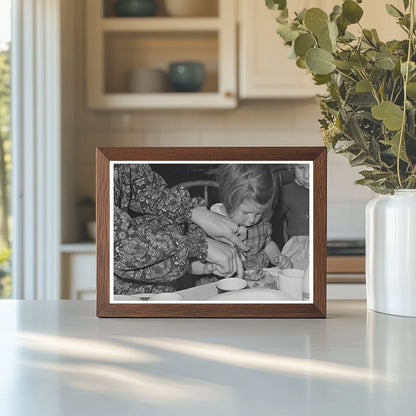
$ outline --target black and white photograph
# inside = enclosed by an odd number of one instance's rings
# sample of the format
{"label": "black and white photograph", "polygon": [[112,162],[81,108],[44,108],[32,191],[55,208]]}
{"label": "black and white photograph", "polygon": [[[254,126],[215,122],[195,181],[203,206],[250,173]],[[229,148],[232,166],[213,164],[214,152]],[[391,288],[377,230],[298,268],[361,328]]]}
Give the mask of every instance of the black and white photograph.
{"label": "black and white photograph", "polygon": [[181,162],[153,161],[149,162],[117,161],[110,164],[110,303],[180,303],[228,302],[233,303],[313,303],[313,256],[312,252],[313,222],[313,165],[312,161],[276,161],[267,163],[252,161],[237,161],[216,163],[215,161]]}

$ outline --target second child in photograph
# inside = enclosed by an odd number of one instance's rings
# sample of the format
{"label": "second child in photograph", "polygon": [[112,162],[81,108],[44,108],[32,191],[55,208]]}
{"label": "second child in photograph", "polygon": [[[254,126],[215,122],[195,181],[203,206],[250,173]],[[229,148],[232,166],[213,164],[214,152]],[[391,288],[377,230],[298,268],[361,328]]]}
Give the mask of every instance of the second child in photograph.
{"label": "second child in photograph", "polygon": [[281,198],[279,206],[279,215],[283,228],[283,237],[285,245],[281,251],[290,258],[294,268],[305,270],[309,263],[309,165],[305,164],[297,164],[294,170],[295,177],[294,182],[284,185],[282,189]]}

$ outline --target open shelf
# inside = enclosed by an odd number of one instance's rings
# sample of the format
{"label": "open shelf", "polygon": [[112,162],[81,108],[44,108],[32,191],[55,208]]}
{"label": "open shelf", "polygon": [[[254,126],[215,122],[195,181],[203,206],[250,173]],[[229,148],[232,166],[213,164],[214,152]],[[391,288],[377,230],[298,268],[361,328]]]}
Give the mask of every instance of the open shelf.
{"label": "open shelf", "polygon": [[[235,108],[237,104],[236,30],[235,3],[228,0],[211,0],[218,6],[216,16],[190,17],[168,17],[162,9],[159,16],[151,17],[114,17],[112,1],[90,0],[86,3],[87,11],[87,105],[92,109],[163,109],[172,108],[201,109],[206,108],[217,109]],[[205,80],[199,92],[185,93],[175,92],[168,81],[163,88],[149,89],[140,88],[139,91],[153,91],[149,93],[143,93],[129,87],[129,75],[132,71],[144,68],[164,71],[166,80],[170,62],[192,61],[201,62],[205,69]]]}

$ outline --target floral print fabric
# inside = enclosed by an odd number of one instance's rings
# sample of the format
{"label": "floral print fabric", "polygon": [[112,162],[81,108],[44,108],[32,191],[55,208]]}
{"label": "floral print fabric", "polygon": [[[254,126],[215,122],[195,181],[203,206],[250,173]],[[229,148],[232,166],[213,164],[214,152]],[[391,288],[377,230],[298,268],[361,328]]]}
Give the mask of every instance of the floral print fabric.
{"label": "floral print fabric", "polygon": [[164,180],[146,164],[114,164],[114,294],[152,293],[173,291],[177,289],[179,278],[187,272],[190,258],[196,258],[206,252],[207,245],[203,231],[194,224],[188,224],[192,208],[199,202],[190,198],[189,193],[182,187],[168,188]]}

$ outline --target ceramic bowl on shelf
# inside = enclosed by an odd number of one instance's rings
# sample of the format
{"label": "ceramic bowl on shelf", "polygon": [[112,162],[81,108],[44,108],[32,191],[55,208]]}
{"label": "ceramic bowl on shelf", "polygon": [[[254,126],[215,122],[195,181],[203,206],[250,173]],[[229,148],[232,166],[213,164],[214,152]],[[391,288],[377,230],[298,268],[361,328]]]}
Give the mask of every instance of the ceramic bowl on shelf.
{"label": "ceramic bowl on shelf", "polygon": [[130,71],[128,77],[128,91],[131,93],[161,93],[167,91],[167,75],[165,71],[160,69],[148,68],[137,68]]}
{"label": "ceramic bowl on shelf", "polygon": [[170,82],[173,89],[178,92],[196,92],[200,90],[204,82],[205,78],[205,69],[204,64],[200,62],[186,61],[180,62],[173,62],[169,64],[169,71],[168,73]]}
{"label": "ceramic bowl on shelf", "polygon": [[176,17],[209,17],[218,15],[218,4],[217,0],[164,0],[166,11],[169,16]]}
{"label": "ceramic bowl on shelf", "polygon": [[114,9],[116,16],[123,17],[146,17],[155,16],[157,11],[157,0],[117,0],[114,5]]}

